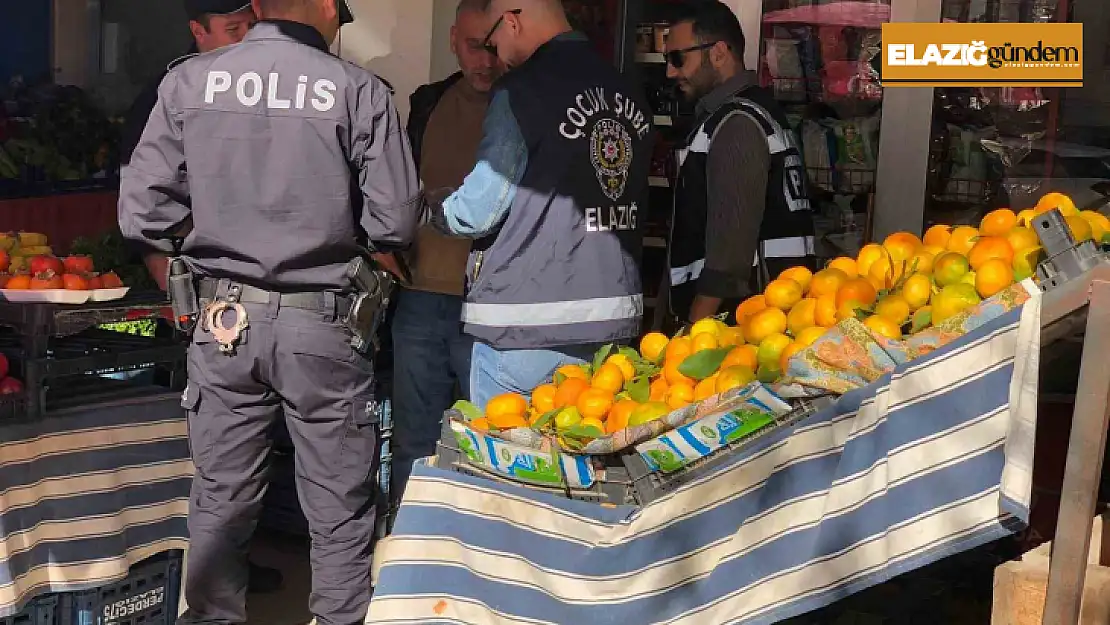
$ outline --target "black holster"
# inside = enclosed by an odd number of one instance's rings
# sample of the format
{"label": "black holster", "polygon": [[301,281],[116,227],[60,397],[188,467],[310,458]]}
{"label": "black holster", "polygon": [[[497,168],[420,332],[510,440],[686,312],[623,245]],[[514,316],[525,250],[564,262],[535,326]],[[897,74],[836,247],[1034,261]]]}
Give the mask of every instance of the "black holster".
{"label": "black holster", "polygon": [[346,273],[356,291],[353,297],[352,306],[344,321],[348,328],[352,333],[351,346],[363,355],[378,351],[379,343],[377,334],[385,318],[395,286],[393,278],[389,273],[372,269],[367,261],[361,257],[353,260],[348,264]]}

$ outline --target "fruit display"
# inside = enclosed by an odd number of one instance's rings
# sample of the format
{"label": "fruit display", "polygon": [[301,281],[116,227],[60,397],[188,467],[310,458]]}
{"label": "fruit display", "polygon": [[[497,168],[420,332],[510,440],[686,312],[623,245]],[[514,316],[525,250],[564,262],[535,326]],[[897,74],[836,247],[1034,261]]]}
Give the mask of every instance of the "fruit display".
{"label": "fruit display", "polygon": [[[90,295],[97,294],[101,300],[114,299],[122,296],[127,289],[115,271],[97,273],[92,257],[83,255],[72,255],[59,258],[48,244],[47,236],[37,233],[20,232],[0,234],[0,288],[4,293],[4,297],[12,301],[38,301],[32,297],[21,297],[23,291],[39,291],[48,292],[61,291],[85,293],[84,302]],[[80,303],[75,300],[65,299],[65,303]]]}
{"label": "fruit display", "polygon": [[[1014,284],[1032,277],[1045,252],[1030,225],[1033,217],[1048,210],[1059,209],[1076,241],[1110,238],[1110,219],[1094,211],[1078,211],[1067,195],[1046,194],[1034,208],[1016,213],[1008,209],[996,209],[983,217],[978,227],[935,225],[920,236],[903,231],[864,246],[856,257],[838,257],[816,272],[798,266],[783,271],[759,293],[742,302],[735,311],[736,325],[727,325],[722,318],[704,318],[672,336],[652,332],[641,339],[637,348],[608,346],[599,351],[591,364],[561,366],[551,380],[526,395],[504,394],[491,399],[482,414],[473,406],[463,405],[472,429],[493,433],[525,429],[557,441],[562,450],[580,450],[590,442],[654,421],[737,388],[760,383],[778,391],[794,381],[789,364],[830,333],[864,332],[882,347],[912,341],[915,335],[936,334],[983,303],[994,301],[1015,289]],[[935,349],[935,344],[907,350],[863,381],[869,382],[899,363]]]}

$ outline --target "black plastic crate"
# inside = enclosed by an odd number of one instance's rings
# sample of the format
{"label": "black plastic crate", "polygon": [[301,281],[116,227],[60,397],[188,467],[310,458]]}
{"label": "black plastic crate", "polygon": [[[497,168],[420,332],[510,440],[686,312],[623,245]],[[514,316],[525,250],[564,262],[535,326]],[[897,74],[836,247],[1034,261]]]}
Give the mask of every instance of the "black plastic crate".
{"label": "black plastic crate", "polygon": [[176,621],[182,572],[182,551],[174,550],[150,558],[132,567],[126,579],[91,590],[64,594],[62,607],[63,619],[61,625],[172,625]]}
{"label": "black plastic crate", "polygon": [[59,595],[51,594],[34,599],[20,612],[12,616],[0,618],[0,625],[61,625],[59,620],[60,614],[58,607],[59,601]]}

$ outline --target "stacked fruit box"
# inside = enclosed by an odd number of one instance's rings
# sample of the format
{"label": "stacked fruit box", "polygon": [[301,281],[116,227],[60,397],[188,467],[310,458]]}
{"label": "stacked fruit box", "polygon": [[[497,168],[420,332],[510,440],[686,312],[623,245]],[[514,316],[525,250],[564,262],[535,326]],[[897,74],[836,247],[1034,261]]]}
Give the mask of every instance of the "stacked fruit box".
{"label": "stacked fruit box", "polygon": [[[954,340],[989,319],[1020,306],[1028,298],[1045,253],[1031,220],[1045,212],[1058,210],[1075,242],[1102,242],[1110,232],[1110,219],[1094,211],[1078,211],[1067,196],[1050,192],[1032,209],[1016,212],[1004,208],[988,213],[977,227],[935,225],[921,237],[905,231],[864,246],[856,257],[836,257],[817,273],[798,266],[782,272],[761,292],[739,304],[732,326],[720,318],[702,319],[673,336],[651,333],[642,338],[637,348],[606,346],[588,364],[563,366],[546,382],[525,395],[505,393],[481,408],[460,401],[446,419],[443,444],[457,451],[451,464],[468,463],[487,471],[505,463],[514,470],[500,472],[500,478],[536,485],[546,481],[558,488],[584,485],[595,463],[576,457],[621,454],[644,461],[619,477],[624,481],[646,470],[660,476],[691,465],[691,459],[667,433],[677,429],[685,442],[697,439],[697,432],[728,431],[744,442],[796,420],[813,406],[794,411],[782,400],[836,395],[870,384],[895,368]],[[736,447],[731,444],[710,449],[710,459]],[[693,461],[704,464],[707,454],[694,454]]]}

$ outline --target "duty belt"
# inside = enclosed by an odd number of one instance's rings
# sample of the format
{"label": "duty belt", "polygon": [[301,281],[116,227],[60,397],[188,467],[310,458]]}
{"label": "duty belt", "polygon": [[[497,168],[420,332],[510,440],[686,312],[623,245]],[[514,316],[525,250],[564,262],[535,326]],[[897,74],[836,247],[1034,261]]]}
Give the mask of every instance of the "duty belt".
{"label": "duty belt", "polygon": [[[279,293],[237,283],[233,283],[238,287],[237,301],[244,304],[270,304],[276,296],[280,307],[325,312],[334,312],[337,317],[344,317],[349,313],[352,303],[351,297],[329,292],[313,292]],[[219,291],[221,280],[209,278],[201,279],[198,297],[202,300],[211,301],[223,296]]]}

